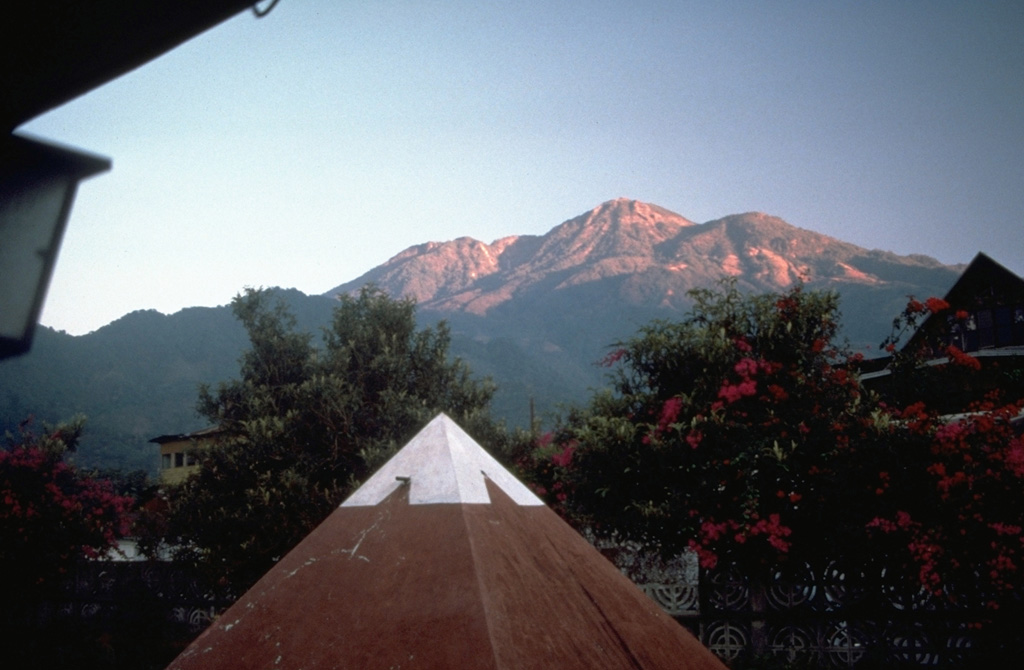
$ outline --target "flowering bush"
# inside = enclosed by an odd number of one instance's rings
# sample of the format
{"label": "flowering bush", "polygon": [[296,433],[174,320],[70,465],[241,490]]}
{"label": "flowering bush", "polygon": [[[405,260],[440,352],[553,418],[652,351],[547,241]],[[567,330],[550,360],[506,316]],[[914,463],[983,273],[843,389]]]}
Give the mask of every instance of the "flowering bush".
{"label": "flowering bush", "polygon": [[[597,395],[589,409],[575,411],[537,451],[534,472],[544,472],[543,490],[551,493],[556,485],[563,498],[551,501],[570,519],[599,533],[628,535],[673,554],[687,547],[696,550],[706,568],[722,559],[764,566],[807,554],[819,503],[835,488],[828,476],[843,444],[873,425],[854,375],[835,364],[842,358],[834,345],[838,320],[837,297],[796,288],[782,295],[743,296],[730,284],[722,292],[696,291],[693,313],[682,323],[653,323],[607,358],[615,365],[614,390]],[[573,446],[571,461],[559,455],[570,442]]]}
{"label": "flowering bush", "polygon": [[[866,580],[900,582],[906,589],[995,607],[1022,587],[1024,447],[1010,425],[1022,405],[991,400],[952,420],[920,402],[903,407],[885,404],[862,388],[851,364],[859,359],[837,344],[838,301],[835,295],[794,289],[781,294],[744,296],[728,283],[721,291],[695,291],[693,311],[681,322],[650,324],[606,359],[614,367],[612,389],[597,393],[587,408],[574,410],[540,443],[526,466],[556,509],[575,524],[600,535],[637,540],[668,555],[691,549],[705,569],[727,561],[752,578],[792,566],[819,565],[841,558]],[[950,308],[944,301],[931,299],[908,304],[908,315],[938,314]],[[960,355],[950,349],[951,367],[962,373],[974,370]]]}
{"label": "flowering bush", "polygon": [[36,435],[24,423],[19,435],[8,440],[9,444],[0,450],[0,566],[5,591],[30,589],[55,582],[76,561],[82,558],[94,558],[110,550],[127,530],[130,499],[116,494],[109,482],[84,474],[64,460],[65,453],[74,450],[81,428],[81,421],[47,430],[43,435]]}
{"label": "flowering bush", "polygon": [[902,413],[900,449],[903,465],[899,486],[884,485],[876,493],[875,517],[868,523],[869,534],[878,550],[916,575],[920,586],[931,594],[974,605],[997,609],[1002,601],[1024,586],[1024,534],[1024,506],[1019,499],[1024,480],[1024,444],[1010,422],[1024,406],[1020,401],[1006,404],[980,403],[959,417],[943,417],[916,404]]}

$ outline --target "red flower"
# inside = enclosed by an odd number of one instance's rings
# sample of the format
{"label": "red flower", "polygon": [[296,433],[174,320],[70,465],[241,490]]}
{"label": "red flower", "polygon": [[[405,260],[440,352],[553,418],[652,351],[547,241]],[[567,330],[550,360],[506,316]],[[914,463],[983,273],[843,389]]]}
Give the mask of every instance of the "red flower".
{"label": "red flower", "polygon": [[738,361],[734,367],[735,372],[745,378],[757,373],[759,366],[755,359],[747,357]]}
{"label": "red flower", "polygon": [[691,549],[697,554],[700,567],[709,570],[717,566],[719,556],[694,540],[690,540],[688,544]]}
{"label": "red flower", "polygon": [[967,354],[962,351],[957,347],[953,345],[949,345],[946,350],[949,360],[954,364],[970,369],[977,370],[981,370],[981,364],[978,359]]}
{"label": "red flower", "polygon": [[750,535],[766,535],[768,543],[774,548],[781,553],[787,553],[790,547],[790,542],[784,539],[792,534],[792,529],[781,524],[779,514],[771,513],[767,519],[761,519],[750,528]]}
{"label": "red flower", "polygon": [[677,397],[667,399],[663,406],[657,428],[658,432],[662,432],[666,430],[670,424],[675,422],[682,407],[683,403],[681,398]]}
{"label": "red flower", "polygon": [[904,409],[901,415],[901,418],[907,421],[922,421],[928,418],[927,409],[923,402],[915,402]]}
{"label": "red flower", "polygon": [[794,311],[798,308],[798,303],[793,297],[785,297],[776,301],[776,309],[781,313],[786,313]]}
{"label": "red flower", "polygon": [[1004,462],[1008,470],[1013,474],[1018,477],[1024,478],[1024,440],[1017,438],[1010,442],[1007,448],[1004,458]]}
{"label": "red flower", "polygon": [[989,523],[989,527],[995,531],[997,535],[1020,535],[1022,530],[1020,526],[1002,523],[1000,522]]}
{"label": "red flower", "polygon": [[931,297],[926,300],[926,308],[933,314],[940,312],[949,308],[950,306],[948,302],[939,298]]}
{"label": "red flower", "polygon": [[744,397],[751,396],[756,394],[756,381],[751,379],[747,379],[735,385],[726,383],[719,389],[718,397],[724,400],[728,403],[732,403],[737,401]]}
{"label": "red flower", "polygon": [[555,465],[561,467],[566,467],[571,464],[574,448],[574,444],[569,444],[559,453],[551,456],[551,462]]}
{"label": "red flower", "polygon": [[627,349],[621,348],[607,354],[599,363],[603,367],[611,367],[624,357],[627,353]]}

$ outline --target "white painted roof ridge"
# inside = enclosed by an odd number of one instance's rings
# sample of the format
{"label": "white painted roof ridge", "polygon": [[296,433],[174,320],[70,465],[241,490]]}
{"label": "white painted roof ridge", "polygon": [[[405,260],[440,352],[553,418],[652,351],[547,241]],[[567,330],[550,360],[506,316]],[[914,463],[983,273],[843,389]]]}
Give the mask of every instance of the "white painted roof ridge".
{"label": "white painted roof ridge", "polygon": [[518,505],[537,506],[544,504],[538,497],[488,453],[444,413],[438,415],[345,501],[340,506],[372,506],[381,502],[407,481],[409,486],[409,503],[414,505],[431,504],[490,504],[490,500],[485,483],[485,477],[500,488]]}

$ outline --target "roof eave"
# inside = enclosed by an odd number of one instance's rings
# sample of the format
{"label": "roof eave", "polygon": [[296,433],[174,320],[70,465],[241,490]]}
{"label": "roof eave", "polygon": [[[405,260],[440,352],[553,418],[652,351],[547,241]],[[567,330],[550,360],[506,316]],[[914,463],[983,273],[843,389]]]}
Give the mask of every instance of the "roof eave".
{"label": "roof eave", "polygon": [[85,4],[79,0],[39,0],[31,3],[18,3],[4,10],[4,20],[0,29],[0,89],[5,93],[0,99],[0,120],[8,133],[27,121],[152,60],[199,34],[253,5],[253,0],[179,0],[175,2],[160,0],[93,0]]}

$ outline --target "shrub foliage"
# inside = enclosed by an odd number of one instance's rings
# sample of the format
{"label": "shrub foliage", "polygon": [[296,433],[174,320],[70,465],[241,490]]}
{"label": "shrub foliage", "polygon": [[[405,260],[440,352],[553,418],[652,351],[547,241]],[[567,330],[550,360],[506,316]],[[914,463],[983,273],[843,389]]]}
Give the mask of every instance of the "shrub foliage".
{"label": "shrub foliage", "polygon": [[[695,306],[682,322],[655,322],[615,349],[604,362],[612,368],[612,389],[597,393],[587,407],[574,409],[549,433],[540,437],[524,463],[539,491],[572,522],[601,536],[638,541],[669,555],[692,549],[705,569],[727,562],[753,578],[793,567],[827,565],[872,584],[995,609],[1015,600],[1022,583],[1021,562],[1024,557],[1024,445],[1010,424],[1023,404],[988,397],[957,416],[942,415],[918,402],[905,407],[887,405],[861,387],[855,372],[859,355],[851,355],[837,339],[838,299],[834,294],[806,291],[800,286],[779,294],[744,295],[728,282],[716,290],[694,291]],[[959,375],[976,365],[975,359],[952,352],[946,364],[929,372]],[[942,301],[934,300],[907,308],[947,309]],[[899,366],[899,374],[912,375],[914,366]]]}

